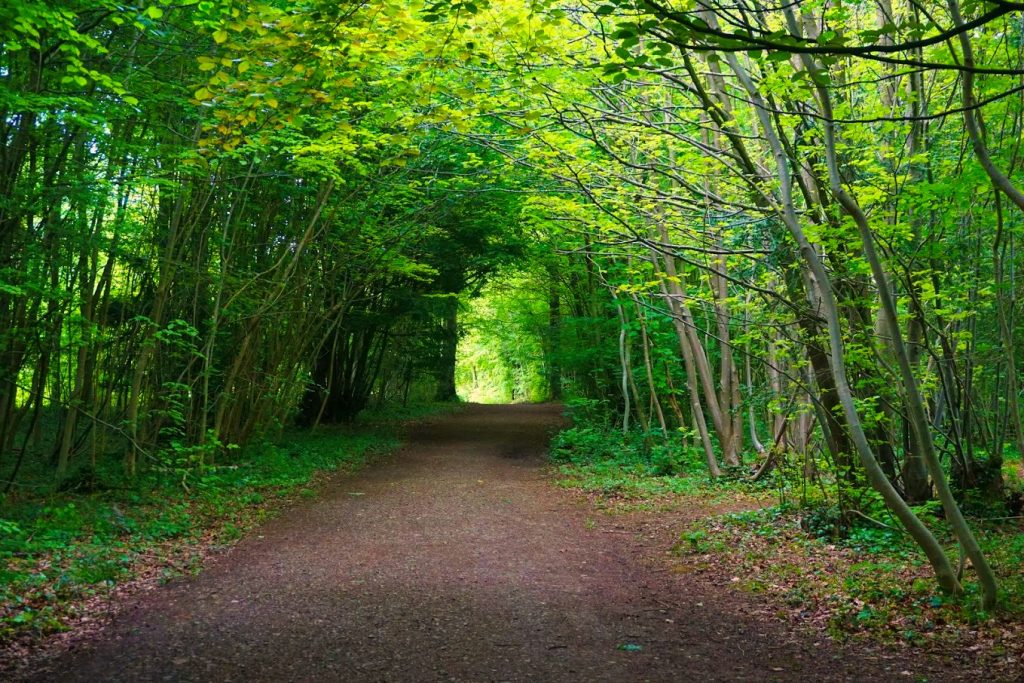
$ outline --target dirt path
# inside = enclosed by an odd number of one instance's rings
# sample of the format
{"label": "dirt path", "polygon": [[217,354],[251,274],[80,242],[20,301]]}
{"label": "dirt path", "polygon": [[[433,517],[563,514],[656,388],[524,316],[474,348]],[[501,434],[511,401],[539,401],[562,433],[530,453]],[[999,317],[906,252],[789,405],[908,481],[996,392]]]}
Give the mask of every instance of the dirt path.
{"label": "dirt path", "polygon": [[616,534],[610,523],[587,521],[596,514],[551,485],[544,468],[545,442],[560,415],[554,406],[470,406],[465,412],[418,428],[398,455],[358,476],[335,480],[321,500],[297,507],[267,525],[198,577],[183,579],[138,598],[98,640],[75,648],[36,673],[36,680],[85,681],[575,681],[832,680],[955,680],[957,675],[935,663],[912,662],[884,652],[843,651],[829,644],[802,641],[773,621],[756,618],[742,595],[698,584],[651,564],[665,548],[652,548],[640,525]]}

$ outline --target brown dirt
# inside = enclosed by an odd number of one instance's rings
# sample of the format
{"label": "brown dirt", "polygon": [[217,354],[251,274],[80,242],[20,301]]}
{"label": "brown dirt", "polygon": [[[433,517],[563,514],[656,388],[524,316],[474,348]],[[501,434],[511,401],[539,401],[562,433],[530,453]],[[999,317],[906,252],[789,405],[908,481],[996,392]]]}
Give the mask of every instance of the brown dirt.
{"label": "brown dirt", "polygon": [[[970,680],[975,677],[940,661],[922,659],[906,652],[847,648],[803,635],[768,617],[753,599],[693,575],[675,573],[666,556],[673,536],[664,516],[639,513],[611,516],[596,512],[583,500],[553,486],[544,458],[549,433],[561,422],[557,405],[478,406],[414,429],[408,444],[391,459],[354,477],[337,477],[319,499],[293,508],[246,539],[197,577],[183,579],[136,597],[102,634],[84,639],[56,658],[38,665],[26,680],[95,681],[552,681],[813,680],[817,681]],[[676,512],[692,518],[703,510]]]}

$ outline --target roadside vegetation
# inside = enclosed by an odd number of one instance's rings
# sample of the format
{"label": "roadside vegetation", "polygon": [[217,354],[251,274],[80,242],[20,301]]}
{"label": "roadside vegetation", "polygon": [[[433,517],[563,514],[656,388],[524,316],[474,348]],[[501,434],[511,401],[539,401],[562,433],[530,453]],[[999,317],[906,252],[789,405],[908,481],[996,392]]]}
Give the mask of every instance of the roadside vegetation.
{"label": "roadside vegetation", "polygon": [[[1024,663],[1024,517],[1003,505],[965,505],[983,550],[989,556],[1001,588],[998,610],[981,609],[977,585],[969,582],[964,596],[952,597],[937,591],[928,564],[881,500],[868,491],[852,513],[843,514],[840,491],[820,475],[805,477],[807,463],[781,462],[754,480],[764,463],[753,457],[749,464],[713,481],[708,477],[699,451],[685,446],[682,440],[635,430],[627,434],[597,417],[590,403],[571,403],[568,413],[576,424],[560,432],[552,442],[551,457],[559,485],[584,493],[598,509],[612,516],[640,511],[666,516],[695,508],[714,511],[697,519],[684,519],[673,525],[672,571],[757,596],[767,614],[805,630],[843,642],[852,639],[920,649],[988,668],[995,680],[1011,680]],[[956,540],[935,504],[923,504],[915,511],[933,524],[948,553],[956,554]],[[1015,457],[1009,457],[1006,466],[1007,485],[1019,492]]]}
{"label": "roadside vegetation", "polygon": [[44,472],[25,474],[25,481],[38,484],[6,499],[0,509],[0,644],[0,653],[12,656],[39,643],[43,636],[66,630],[85,621],[101,621],[112,607],[113,594],[140,583],[162,582],[200,570],[205,557],[221,552],[294,501],[316,497],[319,485],[331,474],[353,472],[394,450],[400,443],[400,433],[406,422],[455,410],[457,404],[428,404],[382,413],[368,410],[355,425],[323,427],[314,432],[290,430],[277,439],[234,449],[219,463],[186,469],[153,467],[142,477],[126,478],[118,467],[82,471],[55,490]]}

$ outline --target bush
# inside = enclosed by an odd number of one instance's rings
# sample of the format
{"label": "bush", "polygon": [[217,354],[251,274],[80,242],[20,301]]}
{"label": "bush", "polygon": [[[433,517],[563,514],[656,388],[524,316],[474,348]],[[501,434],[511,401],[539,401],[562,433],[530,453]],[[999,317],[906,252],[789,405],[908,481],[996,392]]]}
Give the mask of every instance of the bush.
{"label": "bush", "polygon": [[551,445],[551,460],[560,463],[585,464],[597,461],[612,460],[621,460],[627,447],[620,434],[614,434],[592,426],[578,426],[561,431],[553,439]]}

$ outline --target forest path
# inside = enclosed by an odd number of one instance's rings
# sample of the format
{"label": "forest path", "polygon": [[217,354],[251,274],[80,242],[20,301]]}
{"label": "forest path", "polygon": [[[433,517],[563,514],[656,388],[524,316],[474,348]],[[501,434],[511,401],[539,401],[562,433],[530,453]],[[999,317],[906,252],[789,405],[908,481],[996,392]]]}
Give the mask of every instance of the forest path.
{"label": "forest path", "polygon": [[642,519],[601,516],[551,484],[544,460],[549,433],[561,422],[558,405],[478,406],[415,428],[406,446],[390,459],[355,476],[335,478],[319,500],[294,507],[266,525],[197,577],[181,579],[136,599],[96,641],[77,646],[35,673],[40,681],[520,681],[895,680],[954,680],[957,675],[938,664],[909,661],[897,652],[844,650],[833,644],[808,642],[771,619],[758,618],[749,598],[658,567],[671,540],[645,528]]}

